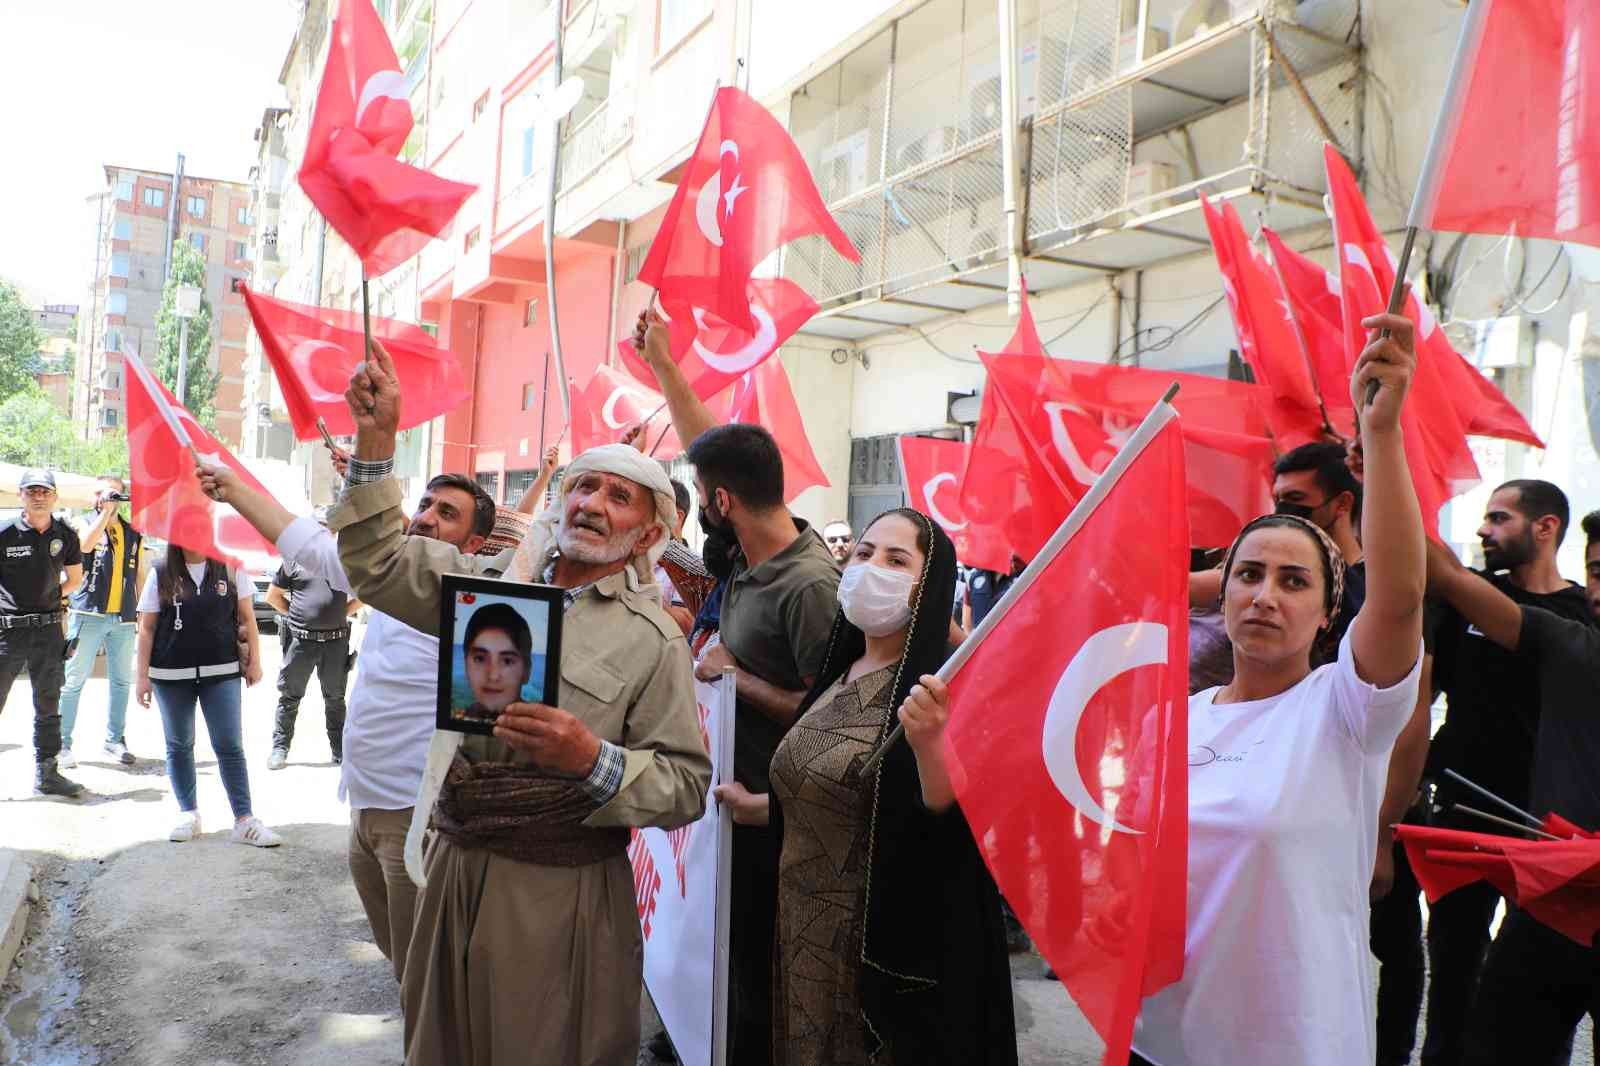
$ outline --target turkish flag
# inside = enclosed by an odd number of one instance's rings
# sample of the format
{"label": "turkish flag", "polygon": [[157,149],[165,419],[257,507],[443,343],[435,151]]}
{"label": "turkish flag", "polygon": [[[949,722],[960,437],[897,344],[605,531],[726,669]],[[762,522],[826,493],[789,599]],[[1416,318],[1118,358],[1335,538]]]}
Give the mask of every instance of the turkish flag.
{"label": "turkish flag", "polygon": [[[1438,538],[1438,512],[1445,502],[1475,485],[1480,477],[1466,438],[1466,425],[1458,412],[1436,338],[1444,337],[1430,311],[1410,293],[1403,311],[1415,324],[1418,365],[1401,419],[1407,457],[1426,529],[1430,537]],[[1340,267],[1340,282],[1347,373],[1351,373],[1369,338],[1361,320],[1386,310],[1395,275],[1396,260],[1371,217],[1349,165],[1332,145],[1325,146],[1325,160]]]}
{"label": "turkish flag", "polygon": [[1264,411],[1271,433],[1283,450],[1326,439],[1324,414],[1306,355],[1295,332],[1292,313],[1270,269],[1253,248],[1233,204],[1226,204],[1219,210],[1202,194],[1202,207],[1243,356],[1271,397]]}
{"label": "turkish flag", "polygon": [[260,482],[181,405],[136,354],[130,351],[123,354],[126,370],[124,397],[131,475],[131,511],[133,524],[146,534],[201,553],[237,568],[241,566],[240,553],[277,554],[276,547],[230,508],[222,507],[202,493],[189,447],[205,462],[230,468],[250,487],[271,498]]}
{"label": "turkish flag", "polygon": [[[728,413],[726,421],[760,424],[773,435],[783,460],[785,502],[791,502],[810,486],[829,487],[830,483],[821,468],[810,443],[789,379],[781,359],[768,359],[743,376],[728,395]],[[719,416],[719,405],[712,404],[713,414]]]}
{"label": "turkish flag", "polygon": [[1054,556],[1036,558],[995,611],[993,626],[949,679],[952,709],[944,740],[960,807],[1001,891],[1064,986],[1106,1044],[1104,1064],[1125,1064],[1140,1000],[1181,977],[1185,939],[1187,802],[1187,575],[1190,539],[1186,523],[1184,447],[1178,424],[1169,420],[1106,488],[1104,497]]}
{"label": "turkish flag", "polygon": [[417,254],[428,241],[442,234],[476,186],[446,180],[396,160],[413,126],[406,79],[372,0],[342,0],[332,27],[324,75],[318,93],[299,179],[305,194],[361,259],[365,276],[379,276]]}
{"label": "turkish flag", "polygon": [[750,284],[754,267],[782,244],[807,235],[823,235],[845,258],[859,262],[859,254],[825,206],[801,152],[788,133],[763,106],[736,87],[718,88],[708,119],[638,276],[640,281],[658,288],[662,304],[677,316],[679,307],[707,312],[753,339],[763,331],[762,321],[752,308]]}
{"label": "turkish flag", "polygon": [[1002,573],[1009,572],[1011,553],[1009,544],[987,527],[975,526],[964,514],[960,500],[959,480],[966,467],[969,446],[963,442],[931,437],[905,435],[898,438],[899,457],[910,505],[939,523],[954,544],[958,560],[966,565]]}
{"label": "turkish flag", "polygon": [[[274,372],[298,440],[319,440],[317,418],[323,418],[331,434],[352,434],[357,430],[344,395],[356,366],[366,358],[362,316],[351,312],[312,307],[278,300],[241,286],[255,329]],[[432,337],[415,325],[382,318],[372,318],[372,334],[392,356],[404,399],[401,428],[416,426],[454,409],[471,395],[454,354],[438,347]]]}
{"label": "turkish flag", "polygon": [[[1186,419],[1181,431],[1188,451],[1189,524],[1197,546],[1229,545],[1245,523],[1272,509],[1269,474],[1274,456],[1272,440],[1264,435],[1235,432],[1255,415],[1255,387],[1197,375],[1161,372],[1006,353],[994,355],[979,352],[988,372],[988,387],[1015,428],[998,436],[1014,440],[1029,453],[1011,462],[1025,482],[1026,504],[1005,523],[1012,544],[1023,558],[1029,558],[1100,475],[1142,418],[1139,408],[1152,406],[1175,380],[1180,384],[1179,404],[1193,386],[1195,420]],[[963,499],[989,492],[990,476],[975,457],[963,486]]]}
{"label": "turkish flag", "polygon": [[[796,284],[784,278],[752,278],[748,286],[750,310],[757,324],[753,333],[731,326],[711,312],[663,301],[663,308],[669,316],[670,349],[674,360],[696,394],[705,401],[738,381],[742,376],[777,352],[818,310],[818,305]],[[625,366],[647,386],[654,388],[654,375],[628,337],[618,342],[618,350]]]}
{"label": "turkish flag", "polygon": [[1262,228],[1271,252],[1272,264],[1288,309],[1296,340],[1313,373],[1322,404],[1335,431],[1347,437],[1354,435],[1354,408],[1350,393],[1350,373],[1345,362],[1342,310],[1339,277],[1290,247],[1270,228]]}
{"label": "turkish flag", "polygon": [[1430,903],[1465,885],[1484,879],[1536,920],[1586,947],[1600,934],[1600,840],[1584,833],[1564,840],[1526,840],[1493,834],[1401,825],[1394,830]]}
{"label": "turkish flag", "polygon": [[[574,456],[597,446],[619,442],[630,427],[644,422],[648,449],[655,445],[652,455],[667,460],[683,453],[684,446],[673,429],[661,393],[644,387],[608,366],[600,365],[587,384],[572,391],[572,446]],[[656,442],[663,432],[665,436],[657,447]]]}
{"label": "turkish flag", "polygon": [[1455,59],[1408,224],[1427,229],[1537,237],[1600,246],[1600,127],[1595,117],[1600,106],[1600,6],[1588,0],[1473,0],[1466,12]]}

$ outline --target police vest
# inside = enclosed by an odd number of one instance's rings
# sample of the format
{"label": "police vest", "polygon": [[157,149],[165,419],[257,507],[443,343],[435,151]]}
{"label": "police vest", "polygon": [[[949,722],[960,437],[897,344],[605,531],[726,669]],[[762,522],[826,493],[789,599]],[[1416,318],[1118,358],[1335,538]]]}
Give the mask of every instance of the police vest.
{"label": "police vest", "polygon": [[[73,610],[103,614],[107,611],[113,579],[113,550],[108,536],[102,536],[100,545],[93,552],[92,560],[86,560],[86,573],[84,581],[69,601]],[[122,595],[118,616],[123,623],[136,620],[136,609],[139,592],[137,581],[142,535],[118,515],[123,548],[122,577]]]}
{"label": "police vest", "polygon": [[[179,591],[173,603],[162,605],[152,646],[149,675],[153,681],[209,680],[238,676],[240,672],[237,645],[237,621],[238,597],[233,573],[225,573],[223,580],[206,582],[204,588],[197,588],[185,566],[179,575]],[[155,564],[157,587],[161,585],[166,564],[163,559]]]}

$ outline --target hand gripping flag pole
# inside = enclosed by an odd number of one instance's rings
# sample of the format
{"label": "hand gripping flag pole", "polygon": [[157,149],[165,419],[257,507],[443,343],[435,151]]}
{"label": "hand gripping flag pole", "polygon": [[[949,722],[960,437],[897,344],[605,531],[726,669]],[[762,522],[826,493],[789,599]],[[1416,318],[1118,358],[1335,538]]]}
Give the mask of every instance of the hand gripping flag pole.
{"label": "hand gripping flag pole", "polygon": [[[1153,407],[1126,442],[996,605],[941,667],[936,676],[946,684],[971,657],[978,647],[1084,524],[1116,485],[1122,474],[1137,459],[1144,449],[1178,413],[1170,404],[1181,386],[1175,382]],[[899,722],[861,766],[859,773],[863,777],[869,774],[905,731]]]}

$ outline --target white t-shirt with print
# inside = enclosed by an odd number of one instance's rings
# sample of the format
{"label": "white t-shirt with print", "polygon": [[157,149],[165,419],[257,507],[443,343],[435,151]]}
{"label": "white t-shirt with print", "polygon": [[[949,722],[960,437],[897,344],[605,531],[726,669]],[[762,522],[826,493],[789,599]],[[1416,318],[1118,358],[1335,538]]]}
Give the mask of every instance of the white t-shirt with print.
{"label": "white t-shirt with print", "polygon": [[[138,613],[160,613],[162,609],[157,582],[158,575],[155,567],[150,567],[136,607]],[[238,599],[242,601],[252,599],[254,594],[253,577],[242,569],[235,573],[234,578]],[[197,589],[203,580],[207,563],[203,562],[185,564]]]}
{"label": "white t-shirt with print", "polygon": [[1380,690],[1357,677],[1348,633],[1334,662],[1317,669],[1290,690],[1267,700],[1215,705],[1215,687],[1192,695],[1189,705],[1189,794],[1187,924],[1184,978],[1146,1000],[1135,1028],[1134,1049],[1157,1066],[1238,1066],[1247,1062],[1287,1066],[1355,1066],[1375,1060],[1375,995],[1369,968],[1369,885],[1377,848],[1377,823],[1391,749],[1416,705],[1421,657],[1403,682]]}

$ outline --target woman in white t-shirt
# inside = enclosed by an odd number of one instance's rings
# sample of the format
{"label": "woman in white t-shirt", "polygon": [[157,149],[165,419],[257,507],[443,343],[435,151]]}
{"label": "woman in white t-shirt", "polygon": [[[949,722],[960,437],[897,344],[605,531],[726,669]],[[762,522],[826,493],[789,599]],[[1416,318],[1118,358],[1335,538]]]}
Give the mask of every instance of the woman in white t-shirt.
{"label": "woman in white t-shirt", "polygon": [[[232,841],[258,847],[276,847],[282,840],[253,815],[242,737],[240,677],[250,686],[261,680],[258,636],[252,608],[253,582],[244,571],[232,571],[217,561],[173,544],[149,574],[138,603],[137,677],[136,700],[148,709],[153,694],[161,712],[166,742],[168,776],[180,809],[180,820],[168,836],[174,842],[188,841],[200,832],[194,757],[196,703],[205,718],[209,737],[235,820]],[[241,667],[236,636],[244,630],[249,662]]]}
{"label": "woman in white t-shirt", "polygon": [[[1386,314],[1364,320],[1367,330],[1391,330],[1364,350],[1352,380],[1366,454],[1362,535],[1368,578],[1366,601],[1341,644],[1336,662],[1311,670],[1311,646],[1336,613],[1344,571],[1341,553],[1315,525],[1292,516],[1267,515],[1247,525],[1225,560],[1222,606],[1235,661],[1232,683],[1194,694],[1189,705],[1189,815],[1187,932],[1184,977],[1146,1000],[1135,1028],[1133,1063],[1157,1066],[1355,1066],[1375,1060],[1374,1000],[1368,952],[1368,891],[1390,750],[1415,705],[1420,658],[1425,541],[1419,506],[1408,469],[1399,417],[1416,362],[1410,321]],[[1372,404],[1360,407],[1369,381],[1379,386]]]}

